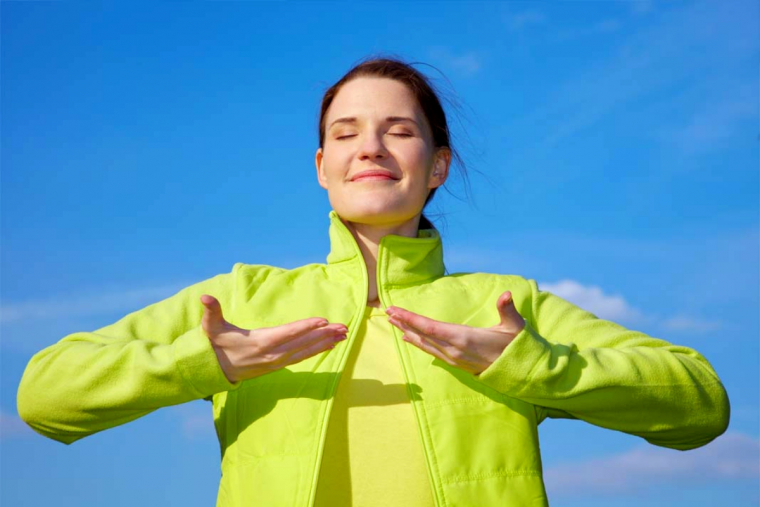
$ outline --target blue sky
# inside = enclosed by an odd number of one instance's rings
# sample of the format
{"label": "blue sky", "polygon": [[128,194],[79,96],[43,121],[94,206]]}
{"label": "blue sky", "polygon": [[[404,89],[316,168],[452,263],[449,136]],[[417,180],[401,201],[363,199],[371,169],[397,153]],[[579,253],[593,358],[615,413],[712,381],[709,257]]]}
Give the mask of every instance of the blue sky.
{"label": "blue sky", "polygon": [[637,438],[575,421],[547,420],[540,428],[547,488],[553,507],[603,506],[747,506],[760,504],[759,247],[758,106],[758,2],[749,1],[621,1],[356,3],[340,2],[4,2],[0,3],[2,205],[0,383],[1,504],[17,506],[155,505],[214,505],[219,479],[219,453],[209,403],[201,401],[160,409],[138,420],[66,446],[35,434],[17,417],[17,385],[31,355],[71,333],[96,329],[241,262],[292,267],[326,260],[329,201],[316,180],[317,116],[321,94],[359,59],[378,52],[428,64],[418,66],[458,107],[450,110],[454,141],[468,165],[470,197],[456,168],[427,211],[442,232],[448,270],[518,274],[604,318],[702,352],[724,381],[733,406],[729,432],[704,448],[685,453],[657,448]]}

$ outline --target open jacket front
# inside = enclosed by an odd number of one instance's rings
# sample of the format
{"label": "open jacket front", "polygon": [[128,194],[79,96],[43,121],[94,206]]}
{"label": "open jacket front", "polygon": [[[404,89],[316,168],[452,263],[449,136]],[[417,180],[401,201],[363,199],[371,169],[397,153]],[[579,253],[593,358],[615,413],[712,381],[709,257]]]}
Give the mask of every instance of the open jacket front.
{"label": "open jacket front", "polygon": [[[313,506],[333,397],[367,303],[368,287],[366,267],[356,241],[334,211],[329,212],[331,249],[326,264],[310,264],[289,270],[266,265],[235,264],[231,273],[217,275],[96,331],[74,333],[33,355],[23,375],[18,394],[18,413],[38,433],[67,444],[106,429],[132,421],[160,407],[205,398],[211,402],[223,460],[217,507]],[[499,323],[496,300],[508,289],[527,325],[494,363],[477,376],[450,365],[403,341],[396,327],[393,338],[422,441],[431,488],[437,506],[548,506],[543,482],[537,426],[546,417],[573,418],[642,437],[652,444],[682,450],[703,446],[725,431],[730,413],[726,392],[709,362],[691,348],[675,345],[602,319],[550,293],[540,291],[535,281],[514,275],[463,273],[444,275],[442,240],[434,229],[426,229],[415,238],[387,235],[380,243],[377,262],[377,286],[382,306],[398,306],[433,319],[475,327],[490,327]],[[265,375],[233,384],[228,381],[200,324],[203,313],[200,295],[209,293],[220,300],[226,320],[245,330],[276,326],[316,316],[348,326],[347,339],[329,350]]]}

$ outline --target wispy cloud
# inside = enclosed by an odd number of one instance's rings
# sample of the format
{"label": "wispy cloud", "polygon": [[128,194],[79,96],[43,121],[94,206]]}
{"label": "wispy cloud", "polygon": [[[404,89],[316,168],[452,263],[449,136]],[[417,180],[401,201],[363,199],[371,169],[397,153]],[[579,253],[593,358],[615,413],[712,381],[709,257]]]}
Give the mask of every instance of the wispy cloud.
{"label": "wispy cloud", "polygon": [[713,331],[719,329],[721,326],[720,322],[713,320],[704,320],[692,317],[682,315],[678,315],[664,320],[662,324],[664,328],[674,331],[681,331],[704,332]]}
{"label": "wispy cloud", "polygon": [[458,54],[455,54],[448,49],[443,47],[434,47],[429,50],[429,55],[431,59],[444,62],[446,66],[450,68],[456,73],[462,76],[471,76],[477,73],[481,70],[483,64],[481,55],[474,51],[470,51]]}
{"label": "wispy cloud", "polygon": [[655,487],[666,484],[671,486],[688,485],[695,482],[708,482],[713,483],[723,480],[756,480],[760,472],[760,439],[742,433],[727,433],[702,448],[685,452],[650,446],[637,448],[623,454],[581,462],[569,463],[549,468],[544,473],[546,486],[550,497],[583,495],[589,497],[639,492],[646,487]]}
{"label": "wispy cloud", "polygon": [[507,25],[511,31],[519,31],[530,25],[534,25],[541,24],[546,22],[546,14],[534,9],[513,13],[507,13],[506,18]]}
{"label": "wispy cloud", "polygon": [[[742,2],[714,2],[707,0],[668,10],[629,37],[611,56],[591,63],[575,76],[560,85],[542,101],[542,105],[505,127],[505,132],[520,132],[527,126],[542,125],[546,134],[532,141],[532,152],[540,153],[551,148],[561,141],[591,127],[616,111],[625,112],[638,99],[675,86],[680,87],[679,96],[687,95],[690,89],[721,89],[738,87],[742,90],[748,85],[740,83],[725,83],[725,73],[715,72],[717,64],[723,69],[744,67],[756,58],[758,51],[755,9],[742,9]],[[697,109],[691,122],[685,125],[675,124],[669,132],[687,150],[697,142],[709,147],[705,139],[724,138],[735,133],[739,122],[745,120],[754,101],[747,99],[751,91],[741,93],[741,98],[728,96],[716,104],[706,99],[701,110]],[[638,7],[642,12],[651,8],[645,1]],[[564,42],[562,34],[558,32],[554,42]],[[711,131],[710,124],[717,119],[715,131]],[[608,23],[607,29],[615,28],[615,23]]]}
{"label": "wispy cloud", "polygon": [[651,12],[653,8],[653,4],[652,0],[632,0],[629,4],[633,13],[637,15],[642,15]]}
{"label": "wispy cloud", "polygon": [[138,289],[112,290],[104,292],[72,297],[62,295],[56,298],[48,298],[4,305],[0,309],[0,320],[3,324],[28,319],[49,319],[79,316],[90,316],[108,312],[129,311],[157,302],[174,294],[191,283],[184,284],[178,283]]}
{"label": "wispy cloud", "polygon": [[[674,125],[659,130],[659,137],[663,142],[678,147],[684,155],[696,155],[721,147],[724,141],[735,139],[738,132],[738,128],[744,121],[755,120],[758,116],[758,99],[756,86],[748,83],[733,83],[730,88],[723,90],[718,101],[708,101],[701,109],[694,112],[683,123]],[[750,142],[755,140],[757,135],[756,128],[745,132],[744,139]]]}
{"label": "wispy cloud", "polygon": [[193,402],[167,407],[171,413],[175,416],[178,422],[183,436],[189,440],[203,439],[210,438],[217,439],[214,423],[212,407],[211,403],[205,400],[198,400]]}
{"label": "wispy cloud", "polygon": [[538,282],[539,288],[557,295],[592,313],[601,318],[614,321],[640,321],[643,317],[643,313],[629,304],[622,296],[606,294],[599,286],[586,286],[574,280],[565,279],[555,283]]}
{"label": "wispy cloud", "polygon": [[4,411],[0,411],[0,439],[2,440],[26,437],[37,435],[18,415],[8,413]]}
{"label": "wispy cloud", "polygon": [[598,22],[588,27],[580,27],[565,29],[557,32],[555,36],[555,40],[560,41],[569,41],[589,36],[602,35],[613,33],[619,31],[623,25],[618,19],[610,18]]}

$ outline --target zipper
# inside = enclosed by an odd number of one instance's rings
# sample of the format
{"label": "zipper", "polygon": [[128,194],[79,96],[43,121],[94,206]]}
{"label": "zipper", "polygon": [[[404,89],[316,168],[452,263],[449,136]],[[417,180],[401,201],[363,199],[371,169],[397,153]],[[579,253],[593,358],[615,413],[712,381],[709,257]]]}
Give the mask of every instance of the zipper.
{"label": "zipper", "polygon": [[[424,409],[415,400],[414,394],[412,390],[410,377],[405,363],[403,357],[403,353],[401,347],[406,344],[399,336],[400,331],[396,327],[389,323],[402,372],[406,383],[407,391],[413,410],[417,424],[418,429],[418,433],[422,441],[431,492],[436,507],[444,507],[445,503],[442,498],[439,498],[439,492],[435,485],[435,480],[433,470],[434,468],[431,456],[431,452],[427,445],[427,441],[424,436],[425,431],[422,422],[421,414]],[[383,244],[382,238],[378,249],[378,253],[376,278],[378,297],[382,306],[387,309],[390,305],[390,296],[386,292],[381,279],[380,273],[382,272],[380,268],[384,265],[385,259]]]}

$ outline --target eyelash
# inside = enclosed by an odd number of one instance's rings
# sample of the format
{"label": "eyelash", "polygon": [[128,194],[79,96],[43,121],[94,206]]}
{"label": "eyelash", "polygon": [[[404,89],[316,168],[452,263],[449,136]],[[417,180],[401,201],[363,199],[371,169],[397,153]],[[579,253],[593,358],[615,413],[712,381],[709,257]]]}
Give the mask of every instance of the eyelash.
{"label": "eyelash", "polygon": [[[405,138],[410,137],[414,137],[410,134],[400,133],[395,133],[393,134],[389,134],[392,135],[397,136]],[[354,135],[349,135],[345,136],[337,137],[336,140],[342,140],[347,138],[354,137]]]}

